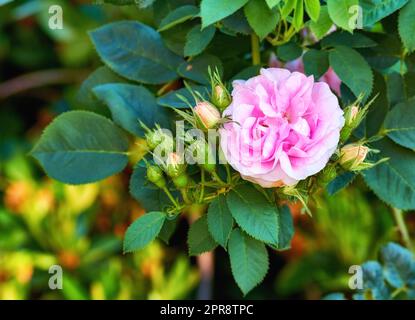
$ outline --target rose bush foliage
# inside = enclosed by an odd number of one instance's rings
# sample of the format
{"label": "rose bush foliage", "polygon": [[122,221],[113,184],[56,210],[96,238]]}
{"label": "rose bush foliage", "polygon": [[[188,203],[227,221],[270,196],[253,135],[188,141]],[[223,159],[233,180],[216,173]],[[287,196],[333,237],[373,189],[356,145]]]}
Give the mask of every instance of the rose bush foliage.
{"label": "rose bush foliage", "polygon": [[[415,0],[396,0],[385,3],[369,0],[144,0],[103,0],[110,5],[130,5],[137,13],[137,19],[110,23],[90,32],[90,37],[103,64],[84,81],[79,92],[80,109],[60,115],[46,130],[32,153],[51,177],[70,184],[91,183],[117,173],[134,161],[134,169],[130,184],[131,195],[149,212],[134,222],[126,233],[124,247],[126,252],[140,249],[157,237],[167,242],[174,231],[179,215],[185,213],[193,223],[190,227],[188,241],[190,255],[198,255],[221,246],[228,251],[234,278],[245,295],[264,278],[268,268],[268,247],[275,251],[288,249],[294,232],[291,215],[284,201],[299,199],[305,207],[315,191],[325,187],[332,194],[360,175],[377,196],[392,206],[404,210],[415,209],[415,99]],[[226,162],[216,166],[189,165],[181,168],[175,155],[165,167],[155,166],[149,152],[141,160],[136,141],[168,143],[170,138],[156,139],[155,128],[172,128],[175,119],[185,119],[187,127],[214,126],[236,134],[242,124],[253,130],[247,140],[264,142],[266,147],[260,161],[266,165],[257,170],[254,157],[244,164],[233,157],[245,146],[236,144],[224,148],[225,157],[236,171],[232,171]],[[216,112],[211,110],[198,116],[192,107],[209,101],[221,110],[231,102],[223,82],[231,84],[234,80],[233,101],[221,120],[214,119]],[[265,69],[276,62],[284,69]],[[343,151],[338,150],[345,144],[354,144]],[[292,61],[302,62],[294,67]]]}

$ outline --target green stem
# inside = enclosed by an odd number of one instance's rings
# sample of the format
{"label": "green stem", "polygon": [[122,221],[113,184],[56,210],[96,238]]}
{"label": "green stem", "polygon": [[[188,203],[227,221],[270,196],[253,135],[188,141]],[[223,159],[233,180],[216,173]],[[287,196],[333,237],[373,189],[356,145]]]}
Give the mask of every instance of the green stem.
{"label": "green stem", "polygon": [[201,190],[199,200],[200,203],[204,202],[203,201],[205,189],[205,172],[202,168],[201,171]]}
{"label": "green stem", "polygon": [[408,231],[403,217],[403,213],[402,210],[396,208],[392,208],[395,220],[400,231],[403,240],[406,246],[409,250],[412,250],[413,248],[411,240],[409,236],[409,232]]}
{"label": "green stem", "polygon": [[391,297],[393,299],[397,297],[400,293],[405,292],[407,291],[406,287],[401,287],[403,288],[398,288],[394,291],[392,292]]}
{"label": "green stem", "polygon": [[225,186],[227,185],[219,176],[216,171],[212,171],[214,172],[211,172],[212,177],[219,183],[222,185],[226,185]]}
{"label": "green stem", "polygon": [[261,64],[260,53],[260,45],[258,36],[254,33],[252,33],[251,36],[251,42],[252,58],[252,62],[255,67],[255,65],[259,65]]}
{"label": "green stem", "polygon": [[161,190],[163,190],[173,204],[177,209],[179,206],[179,205],[170,192],[167,188],[168,187],[165,187]]}
{"label": "green stem", "polygon": [[191,202],[188,196],[187,190],[185,189],[180,189],[181,194],[185,203],[188,204],[192,203]]}

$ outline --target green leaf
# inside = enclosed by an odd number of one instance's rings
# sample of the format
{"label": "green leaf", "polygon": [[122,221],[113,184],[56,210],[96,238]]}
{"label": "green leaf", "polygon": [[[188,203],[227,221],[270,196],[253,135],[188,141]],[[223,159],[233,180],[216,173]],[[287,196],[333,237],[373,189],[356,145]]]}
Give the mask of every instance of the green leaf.
{"label": "green leaf", "polygon": [[202,28],[204,28],[232,14],[245,5],[249,0],[202,0],[201,4],[201,8]]}
{"label": "green leaf", "polygon": [[322,38],[327,34],[331,27],[332,27],[333,23],[329,15],[327,6],[322,6],[320,10],[320,14],[318,20],[314,22],[315,21],[310,21],[310,28],[311,32],[315,35],[318,40]]}
{"label": "green leaf", "polygon": [[175,231],[178,223],[178,218],[171,220],[166,219],[164,222],[163,227],[162,227],[158,236],[158,237],[162,240],[167,244],[169,244],[170,240],[170,239]]}
{"label": "green leaf", "polygon": [[404,79],[402,75],[400,73],[396,72],[392,72],[392,73],[386,75],[387,93],[387,97],[391,108],[392,108],[399,103],[402,102],[406,101],[407,97],[406,95]]}
{"label": "green leaf", "polygon": [[349,87],[356,97],[363,93],[366,98],[370,95],[372,89],[373,77],[372,70],[364,58],[355,50],[344,46],[337,46],[330,52],[329,57],[330,65],[342,81]]}
{"label": "green leaf", "polygon": [[296,31],[298,31],[303,27],[304,13],[304,7],[303,0],[297,0],[293,18],[292,23]]}
{"label": "green leaf", "polygon": [[405,148],[398,146],[387,137],[373,144],[373,148],[381,150],[380,157],[390,157],[389,161],[380,164],[369,170],[363,171],[363,175],[368,186],[375,192],[378,197],[387,203],[397,208],[405,210],[415,209],[415,171],[413,170],[415,163],[415,153]]}
{"label": "green leaf", "polygon": [[151,6],[154,2],[156,0],[139,0],[141,1],[133,0],[103,0],[104,3],[108,3],[118,5],[138,5],[140,9],[141,8],[145,8]]}
{"label": "green leaf", "polygon": [[267,5],[263,0],[250,0],[244,8],[245,15],[247,18],[249,24],[255,32],[259,37],[260,39],[264,39],[268,34],[274,30],[279,20],[279,16],[278,11],[270,9]]}
{"label": "green leaf", "polygon": [[352,182],[356,176],[357,175],[353,172],[346,172],[340,175],[339,175],[333,180],[328,184],[327,189],[329,195],[333,195],[344,188]]}
{"label": "green leaf", "polygon": [[207,216],[203,214],[203,216],[190,225],[188,236],[189,256],[196,256],[201,254],[207,252],[214,250],[217,246],[217,244],[210,234],[208,229]]}
{"label": "green leaf", "polygon": [[168,13],[168,15],[163,19],[162,20],[159,26],[158,31],[161,32],[171,28],[177,25],[193,18],[198,15],[199,11],[199,10],[196,6],[190,5],[185,5],[180,7],[179,7]]}
{"label": "green leaf", "polygon": [[93,89],[96,96],[110,108],[114,122],[134,135],[143,137],[145,133],[138,120],[140,120],[149,127],[154,127],[155,124],[159,124],[163,128],[169,127],[169,120],[167,110],[157,105],[156,100],[152,93],[142,86],[138,86],[129,84],[104,84]]}
{"label": "green leaf", "polygon": [[98,181],[115,174],[124,169],[128,162],[128,158],[126,152],[128,148],[128,142],[121,130],[105,117],[86,111],[71,111],[63,114],[59,116],[47,127],[38,143],[31,152],[31,155],[39,161],[49,176],[65,183],[72,184],[84,184]]}
{"label": "green leaf", "polygon": [[247,80],[250,78],[258,75],[260,71],[261,67],[262,66],[250,66],[246,68],[237,73],[236,75],[232,77],[231,82],[235,80]]}
{"label": "green leaf", "polygon": [[386,279],[393,287],[398,289],[406,286],[408,288],[415,288],[415,261],[414,256],[411,251],[397,244],[391,242],[381,248],[381,255],[384,265],[384,275]]}
{"label": "green leaf", "polygon": [[202,30],[200,23],[190,30],[186,37],[186,43],[184,49],[184,56],[195,56],[202,53],[209,44],[215,35],[216,29],[214,26],[210,26]]}
{"label": "green leaf", "polygon": [[163,210],[166,205],[170,204],[170,201],[162,190],[158,188],[154,185],[147,181],[146,173],[147,171],[144,161],[140,161],[135,167],[133,173],[131,177],[129,186],[130,194],[139,202],[142,207],[148,211],[156,211]]}
{"label": "green leaf", "polygon": [[248,22],[245,15],[244,14],[243,9],[241,9],[236,12],[228,17],[222,20],[222,31],[233,36],[240,34],[244,35],[248,35],[252,33],[253,31]]}
{"label": "green leaf", "polygon": [[294,226],[291,212],[288,206],[284,205],[280,210],[279,225],[279,231],[280,229],[279,235],[278,246],[274,249],[281,250],[286,250],[290,248],[291,248],[291,242],[294,235]]}
{"label": "green leaf", "polygon": [[286,19],[291,12],[293,11],[296,6],[298,0],[291,0],[289,1],[285,1],[285,3],[283,7],[282,8],[281,13],[281,17],[284,19]]}
{"label": "green leaf", "polygon": [[352,10],[353,8],[357,8],[359,1],[357,0],[327,0],[328,13],[332,21],[338,26],[346,30],[351,32],[354,28],[354,14]]}
{"label": "green leaf", "polygon": [[178,69],[178,73],[183,77],[191,80],[201,84],[208,85],[210,84],[210,80],[208,72],[209,65],[213,71],[216,67],[221,75],[223,75],[223,67],[220,59],[215,56],[208,54],[204,54],[197,57],[188,62],[185,62],[180,65]]}
{"label": "green leaf", "polygon": [[77,108],[84,109],[109,117],[110,113],[107,107],[100,101],[96,97],[93,93],[92,89],[97,86],[108,83],[123,83],[126,81],[120,77],[112,71],[106,66],[102,66],[97,69],[89,75],[87,79],[83,82],[76,96]]}
{"label": "green leaf", "polygon": [[404,102],[397,105],[388,113],[385,119],[384,125],[384,129],[388,136],[390,138],[397,143],[407,148],[414,150],[415,148],[415,100],[414,99]]}
{"label": "green leaf", "polygon": [[370,290],[372,295],[375,300],[386,300],[390,298],[390,293],[384,281],[383,275],[383,271],[381,265],[376,261],[368,261],[362,265],[363,277],[363,286],[365,290]]}
{"label": "green leaf", "polygon": [[311,49],[304,54],[303,59],[304,64],[304,68],[306,75],[313,75],[315,79],[320,79],[327,71],[329,67],[328,52],[326,51],[322,51],[314,49]]}
{"label": "green leaf", "polygon": [[264,278],[268,270],[268,254],[264,244],[248,236],[238,229],[234,229],[230,238],[228,247],[231,265],[232,273],[236,282],[243,293],[245,295],[261,282]]}
{"label": "green leaf", "polygon": [[410,0],[401,10],[399,14],[399,18],[398,23],[399,34],[406,49],[410,52],[415,51],[415,32],[414,34],[415,26],[415,0]]}
{"label": "green leaf", "polygon": [[368,48],[377,46],[376,42],[361,33],[355,32],[352,34],[342,31],[337,31],[326,36],[321,42],[322,47],[329,47],[334,46],[341,45],[354,48]]}
{"label": "green leaf", "polygon": [[282,45],[277,48],[277,54],[279,58],[285,61],[290,61],[294,60],[298,58],[302,55],[303,51],[301,47],[296,43],[292,41]]}
{"label": "green leaf", "polygon": [[365,136],[370,137],[377,134],[381,128],[384,122],[384,120],[389,109],[389,105],[387,97],[387,91],[385,79],[383,75],[377,72],[374,72],[374,81],[373,98],[376,94],[378,96],[370,107],[369,112],[365,118],[366,126],[365,124],[366,131]]}
{"label": "green leaf", "polygon": [[269,8],[272,9],[278,5],[281,1],[282,0],[265,0]]}
{"label": "green leaf", "polygon": [[193,29],[194,23],[186,23],[178,25],[173,28],[167,30],[162,33],[162,37],[163,41],[167,48],[176,54],[180,56],[184,56],[184,48],[186,44],[186,40],[187,34],[191,31],[192,27]]}
{"label": "green leaf", "polygon": [[370,26],[381,20],[387,16],[398,10],[408,2],[408,0],[381,0],[383,1],[375,0],[360,0],[359,3],[362,9],[363,19],[363,27]]}
{"label": "green leaf", "polygon": [[212,202],[209,207],[207,216],[209,232],[210,232],[214,240],[226,249],[229,238],[234,224],[232,216],[230,211],[227,205],[225,196],[221,195]]}
{"label": "green leaf", "polygon": [[329,294],[325,296],[324,296],[323,300],[346,300],[346,298],[344,294],[345,293],[331,293]]}
{"label": "green leaf", "polygon": [[[182,88],[176,91],[172,91],[161,97],[157,99],[157,103],[162,106],[166,107],[183,109],[184,108],[189,108],[189,105],[178,97],[184,97],[192,106],[196,106],[196,102],[190,91],[186,88]],[[209,99],[209,90],[206,86],[196,85],[195,86],[191,86],[192,90],[199,93],[203,97],[207,100]]]}
{"label": "green leaf", "polygon": [[305,6],[307,14],[310,16],[311,20],[317,22],[319,18],[320,14],[320,10],[321,8],[320,4],[320,0],[304,0],[305,2]]}
{"label": "green leaf", "polygon": [[170,51],[164,46],[160,36],[155,30],[141,23],[132,21],[123,21],[109,24],[90,32],[90,36],[97,51],[104,63],[111,69],[118,74],[130,80],[152,84],[161,84],[173,80],[177,78],[176,68],[182,62],[181,58]]}
{"label": "green leaf", "polygon": [[261,192],[251,185],[247,184],[244,184],[232,190],[227,197],[227,203],[232,215],[237,223],[243,230],[256,239],[275,245],[278,245],[279,233],[278,209],[270,203]]}
{"label": "green leaf", "polygon": [[410,98],[411,98],[415,97],[415,71],[410,71],[404,74],[404,80],[406,92],[406,96]]}
{"label": "green leaf", "polygon": [[127,230],[125,235],[124,244],[124,253],[132,252],[143,248],[146,246],[157,237],[162,227],[166,217],[166,214],[162,212],[151,212],[144,215],[138,219],[133,222]]}

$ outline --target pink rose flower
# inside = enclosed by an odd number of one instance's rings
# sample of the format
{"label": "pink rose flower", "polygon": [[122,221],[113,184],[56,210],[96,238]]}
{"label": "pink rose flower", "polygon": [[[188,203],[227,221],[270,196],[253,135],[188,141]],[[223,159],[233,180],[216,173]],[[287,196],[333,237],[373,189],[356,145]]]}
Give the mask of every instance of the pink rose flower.
{"label": "pink rose flower", "polygon": [[315,82],[312,76],[308,77],[298,72],[291,72],[285,69],[270,68],[261,70],[261,74],[246,81],[237,80],[233,82],[232,103],[224,112],[223,116],[229,117],[232,121],[227,122],[220,131],[221,141],[221,148],[226,159],[232,167],[240,173],[243,178],[265,187],[274,187],[284,185],[294,185],[299,181],[317,173],[325,167],[329,159],[336,149],[339,141],[340,131],[344,124],[343,112],[340,107],[337,98],[331,91],[325,82]]}

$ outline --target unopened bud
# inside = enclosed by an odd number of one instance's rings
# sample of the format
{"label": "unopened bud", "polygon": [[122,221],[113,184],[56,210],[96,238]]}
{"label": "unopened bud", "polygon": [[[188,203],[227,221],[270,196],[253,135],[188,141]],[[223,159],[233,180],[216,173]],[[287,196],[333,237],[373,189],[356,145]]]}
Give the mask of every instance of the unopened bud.
{"label": "unopened bud", "polygon": [[368,153],[370,149],[364,145],[356,144],[351,144],[344,146],[341,150],[340,159],[340,163],[343,168],[347,170],[353,171],[360,170]]}
{"label": "unopened bud", "polygon": [[158,187],[160,188],[164,188],[166,186],[166,182],[164,177],[163,172],[158,166],[155,166],[151,165],[153,166],[148,166],[147,171],[147,179]]}
{"label": "unopened bud", "polygon": [[208,102],[204,101],[205,102],[200,102],[195,106],[194,110],[200,122],[204,129],[210,129],[216,126],[221,119],[221,116],[218,110],[215,106]]}
{"label": "unopened bud", "polygon": [[230,104],[232,100],[228,90],[227,89],[223,84],[219,84],[214,87],[213,91],[212,100],[213,104],[217,106],[222,113]]}
{"label": "unopened bud", "polygon": [[185,174],[183,174],[179,176],[174,178],[173,181],[174,185],[178,188],[180,189],[185,188],[188,186],[190,181],[188,175],[184,173]]}
{"label": "unopened bud", "polygon": [[165,144],[167,149],[167,147],[172,149],[174,144],[173,138],[169,135],[165,133],[161,130],[156,130],[150,132],[145,135],[147,144],[150,149],[150,150],[154,150],[157,146],[161,144]]}
{"label": "unopened bud", "polygon": [[369,104],[363,108],[358,107],[360,106],[355,105],[351,105],[346,108],[344,112],[345,121],[345,125],[341,131],[340,138],[341,142],[344,142],[348,140],[352,133],[354,129],[356,129],[360,124],[367,113]]}
{"label": "unopened bud", "polygon": [[180,176],[186,170],[186,166],[184,162],[184,159],[178,154],[174,152],[173,152],[168,155],[167,159],[166,168],[166,172],[170,177],[174,178]]}
{"label": "unopened bud", "polygon": [[345,124],[349,126],[353,126],[358,119],[359,111],[359,107],[355,105],[354,105],[347,107],[345,111]]}

